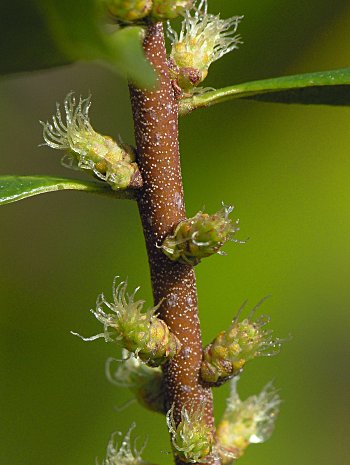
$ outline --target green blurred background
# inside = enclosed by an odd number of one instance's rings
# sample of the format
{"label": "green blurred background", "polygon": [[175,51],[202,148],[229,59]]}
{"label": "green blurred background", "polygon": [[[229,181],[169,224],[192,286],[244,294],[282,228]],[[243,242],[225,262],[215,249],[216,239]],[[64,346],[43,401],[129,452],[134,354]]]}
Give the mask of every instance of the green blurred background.
{"label": "green blurred background", "polygon": [[[218,210],[221,201],[236,205],[235,213],[241,220],[240,239],[250,238],[246,245],[226,245],[227,257],[214,256],[197,267],[201,321],[205,343],[227,326],[244,299],[252,306],[266,294],[273,294],[261,311],[272,316],[272,327],[280,337],[293,335],[278,357],[258,360],[248,366],[239,384],[243,398],[259,391],[272,378],[284,401],[273,438],[264,445],[252,446],[240,461],[241,465],[345,465],[348,460],[350,427],[349,370],[350,288],[349,283],[350,243],[350,108],[288,106],[238,101],[194,113],[181,121],[181,148],[187,211],[191,216],[204,206],[209,213]],[[145,411],[135,403],[121,409],[132,395],[108,383],[103,373],[106,357],[119,355],[118,350],[100,340],[86,344],[69,334],[71,329],[92,336],[101,329],[88,310],[94,306],[96,295],[103,290],[109,297],[113,276],[129,277],[130,288],[141,285],[140,295],[151,304],[148,267],[136,204],[63,191],[0,208],[1,277],[0,350],[0,465],[86,465],[102,459],[111,432],[126,431],[133,420],[137,422],[137,435],[149,437],[145,458],[161,465],[172,463],[164,418]],[[240,28],[245,44],[213,66],[206,85],[220,86],[261,78],[350,66],[350,8],[348,0],[230,0],[212,2],[212,11],[221,11],[224,16],[245,14]],[[121,134],[124,141],[133,142],[133,129],[126,83],[106,68],[96,65],[78,64],[70,67],[0,80],[1,174],[43,174],[75,176],[59,165],[60,154],[38,144],[42,143],[39,119],[46,120],[69,91],[93,95],[92,122],[97,131],[115,136]],[[224,409],[228,385],[215,391],[217,419]]]}

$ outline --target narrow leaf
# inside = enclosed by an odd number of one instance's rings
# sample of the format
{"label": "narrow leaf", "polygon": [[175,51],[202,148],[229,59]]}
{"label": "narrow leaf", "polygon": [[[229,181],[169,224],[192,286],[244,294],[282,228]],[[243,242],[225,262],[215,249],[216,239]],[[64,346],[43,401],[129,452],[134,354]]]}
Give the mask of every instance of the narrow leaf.
{"label": "narrow leaf", "polygon": [[132,191],[112,191],[108,185],[100,182],[88,181],[84,181],[66,178],[58,178],[46,176],[13,176],[7,175],[5,176],[0,176],[0,205],[15,202],[33,196],[45,193],[63,190],[77,190],[92,193],[100,194],[121,199],[131,199],[135,196]]}
{"label": "narrow leaf", "polygon": [[304,104],[314,104],[344,106],[350,105],[350,68],[342,69],[298,75],[288,76],[250,82],[211,91],[189,98],[180,101],[180,114],[184,115],[198,108],[209,106],[231,100],[238,99],[250,99],[268,102]]}

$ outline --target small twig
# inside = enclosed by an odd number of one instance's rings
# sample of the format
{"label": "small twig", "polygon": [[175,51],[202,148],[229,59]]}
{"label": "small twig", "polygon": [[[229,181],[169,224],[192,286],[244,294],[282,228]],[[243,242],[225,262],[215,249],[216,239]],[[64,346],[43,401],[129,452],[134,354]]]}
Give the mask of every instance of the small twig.
{"label": "small twig", "polygon": [[190,265],[170,261],[159,248],[166,235],[171,233],[176,225],[185,218],[185,213],[178,144],[178,106],[168,73],[162,23],[149,25],[144,42],[144,49],[147,57],[157,71],[158,83],[155,90],[147,91],[138,89],[131,85],[130,89],[138,156],[137,161],[144,183],[139,195],[138,203],[148,253],[155,304],[163,300],[160,310],[160,316],[179,339],[182,345],[181,351],[164,367],[166,387],[166,410],[173,406],[174,423],[179,423],[182,408],[190,403],[192,407],[205,405],[205,422],[214,429],[212,397],[211,390],[202,384],[199,376],[202,357],[202,344],[199,324],[195,273]]}

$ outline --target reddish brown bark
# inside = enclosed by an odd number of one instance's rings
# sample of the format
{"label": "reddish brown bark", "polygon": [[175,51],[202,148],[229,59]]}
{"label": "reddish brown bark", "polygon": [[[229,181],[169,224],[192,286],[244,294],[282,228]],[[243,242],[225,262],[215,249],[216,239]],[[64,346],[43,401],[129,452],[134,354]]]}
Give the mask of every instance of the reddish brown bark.
{"label": "reddish brown bark", "polygon": [[176,224],[185,218],[185,212],[178,143],[178,107],[168,73],[162,23],[157,23],[148,28],[144,42],[144,49],[147,57],[157,71],[158,83],[155,90],[145,91],[130,86],[131,98],[138,155],[138,163],[144,183],[139,195],[138,204],[148,253],[155,304],[164,299],[160,309],[160,316],[182,343],[182,350],[164,367],[166,382],[166,410],[174,403],[174,418],[178,423],[182,407],[206,406],[205,421],[213,428],[213,407],[211,390],[201,384],[199,375],[202,358],[202,344],[199,324],[195,275],[192,266],[170,261],[159,248],[165,236],[171,232]]}

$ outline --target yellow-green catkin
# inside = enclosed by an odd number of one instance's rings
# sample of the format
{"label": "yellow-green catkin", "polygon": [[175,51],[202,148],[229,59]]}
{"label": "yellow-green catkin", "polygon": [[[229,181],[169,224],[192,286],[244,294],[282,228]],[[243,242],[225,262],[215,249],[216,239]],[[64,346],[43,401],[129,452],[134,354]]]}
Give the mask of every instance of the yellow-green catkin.
{"label": "yellow-green catkin", "polygon": [[104,2],[110,15],[117,20],[124,22],[134,22],[140,20],[144,18],[151,12],[152,8],[152,0],[104,0]]}
{"label": "yellow-green catkin", "polygon": [[272,336],[272,330],[264,328],[269,322],[269,317],[262,316],[254,321],[253,316],[260,304],[260,302],[252,311],[249,316],[241,321],[238,320],[244,305],[240,310],[229,329],[225,331],[220,332],[216,338],[204,349],[203,360],[201,367],[201,377],[205,382],[215,384],[220,384],[225,381],[240,373],[245,364],[250,360],[260,356],[270,356],[278,353],[283,341]]}
{"label": "yellow-green catkin", "polygon": [[207,0],[200,0],[195,2],[193,11],[186,10],[182,24],[181,30],[179,34],[168,24],[168,36],[171,41],[172,47],[170,55],[170,70],[173,78],[185,92],[190,92],[206,78],[210,65],[227,53],[237,48],[241,42],[239,36],[235,34],[239,23],[242,17],[238,16],[226,19],[221,19],[219,15],[208,14],[207,9]]}
{"label": "yellow-green catkin", "polygon": [[177,427],[173,417],[173,407],[167,412],[167,423],[171,436],[173,449],[176,455],[182,462],[189,463],[204,463],[208,461],[208,457],[212,451],[214,440],[213,434],[211,428],[204,422],[204,411],[205,405],[197,407],[186,406],[182,408],[181,415],[181,419]]}
{"label": "yellow-green catkin", "polygon": [[64,166],[74,169],[86,170],[99,179],[109,184],[113,190],[125,189],[129,187],[137,187],[142,180],[135,159],[135,151],[130,145],[115,141],[110,137],[97,133],[90,124],[89,111],[91,104],[90,98],[76,100],[73,93],[69,93],[64,100],[64,113],[61,112],[60,104],[57,104],[56,113],[52,118],[52,122],[43,123],[43,135],[46,145],[52,148],[65,151],[65,155],[61,161]]}
{"label": "yellow-green catkin", "polygon": [[175,356],[180,349],[181,345],[175,334],[171,333],[166,323],[157,316],[157,310],[159,306],[149,308],[146,312],[143,311],[144,300],[134,300],[138,287],[130,296],[127,292],[127,282],[122,282],[118,284],[115,278],[113,285],[113,302],[109,303],[102,294],[97,298],[96,309],[92,311],[93,315],[104,325],[104,332],[90,338],[82,338],[85,340],[93,340],[100,337],[104,338],[106,342],[116,342],[122,347],[133,353],[148,365],[154,367],[164,364],[168,360]]}
{"label": "yellow-green catkin", "polygon": [[238,458],[242,456],[246,449],[251,444],[264,442],[271,437],[279,411],[281,400],[276,390],[271,383],[268,383],[258,395],[252,396],[243,401],[239,397],[237,390],[237,384],[238,378],[234,378],[231,382],[231,390],[230,395],[227,401],[227,406],[223,416],[217,428],[218,453],[219,453],[222,465],[230,465]]}
{"label": "yellow-green catkin", "polygon": [[238,220],[233,221],[228,217],[234,207],[226,206],[215,214],[211,215],[201,212],[199,212],[193,217],[180,222],[176,227],[173,233],[166,237],[161,247],[163,251],[171,260],[193,265],[197,264],[204,258],[216,253],[223,254],[220,250],[223,245],[228,241],[233,241],[240,242],[233,239],[233,235],[239,230],[238,225]]}

